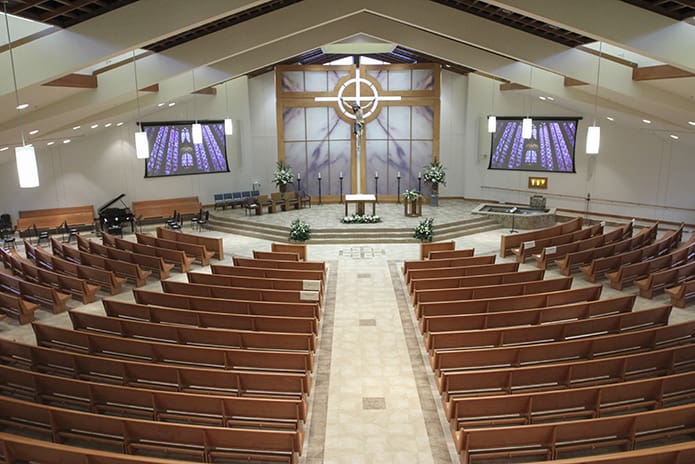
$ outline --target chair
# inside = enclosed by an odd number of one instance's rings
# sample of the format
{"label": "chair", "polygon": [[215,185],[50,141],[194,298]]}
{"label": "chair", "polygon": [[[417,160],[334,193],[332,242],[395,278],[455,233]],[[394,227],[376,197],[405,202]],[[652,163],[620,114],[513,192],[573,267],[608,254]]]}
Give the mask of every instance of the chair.
{"label": "chair", "polygon": [[224,199],[223,204],[223,209],[224,209],[228,206],[233,208],[233,201],[234,203],[233,193],[224,193],[223,196]]}
{"label": "chair", "polygon": [[245,215],[251,215],[254,213],[258,215],[261,207],[256,198],[252,197],[248,197],[250,198],[245,199],[243,207],[244,209]]}
{"label": "chair", "polygon": [[[77,228],[72,227],[72,228],[68,225],[67,220],[66,220],[63,225],[63,242],[65,243],[69,243],[71,242],[72,238],[77,236],[78,232]],[[67,235],[67,241],[65,238],[66,233]]]}
{"label": "chair", "polygon": [[203,214],[203,212],[202,208],[201,208],[198,213],[195,214],[191,219],[191,227],[193,230],[198,223],[198,222],[201,218]]}
{"label": "chair", "polygon": [[224,211],[225,205],[224,194],[214,194],[214,209],[222,208]]}
{"label": "chair", "polygon": [[232,209],[233,208],[238,205],[238,206],[242,206],[243,203],[242,196],[241,192],[233,192],[232,195],[232,199],[229,205]]}
{"label": "chair", "polygon": [[310,209],[311,207],[311,196],[307,194],[302,190],[297,193],[297,197],[302,208],[306,206],[308,204]]}
{"label": "chair", "polygon": [[175,220],[171,223],[169,223],[169,227],[173,230],[177,231],[181,231],[183,227],[183,219],[181,214],[177,213]]}
{"label": "chair", "polygon": [[172,215],[164,221],[167,228],[172,228],[172,224],[178,223],[178,215],[176,210],[174,210]]}
{"label": "chair", "polygon": [[197,223],[198,225],[199,230],[203,228],[203,227],[207,229],[207,225],[209,220],[209,211],[206,210],[201,216],[201,220],[200,218]]}
{"label": "chair", "polygon": [[256,190],[252,190],[251,192],[251,196],[255,198],[259,197],[260,196],[260,192]]}
{"label": "chair", "polygon": [[45,240],[48,245],[49,239],[49,231],[47,230],[43,230],[39,232],[35,224],[32,225],[34,234],[36,238],[36,245],[41,245],[41,240]]}

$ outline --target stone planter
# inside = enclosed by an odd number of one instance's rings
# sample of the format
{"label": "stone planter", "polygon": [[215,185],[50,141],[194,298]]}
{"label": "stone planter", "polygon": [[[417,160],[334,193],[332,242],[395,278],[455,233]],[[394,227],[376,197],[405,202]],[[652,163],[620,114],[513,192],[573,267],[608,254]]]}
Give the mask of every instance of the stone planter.
{"label": "stone planter", "polygon": [[422,198],[421,196],[416,199],[404,199],[404,215],[407,217],[416,217],[421,216],[422,212]]}
{"label": "stone planter", "polygon": [[438,184],[432,184],[431,190],[432,190],[430,198],[430,206],[437,207],[438,207],[439,193],[439,188]]}

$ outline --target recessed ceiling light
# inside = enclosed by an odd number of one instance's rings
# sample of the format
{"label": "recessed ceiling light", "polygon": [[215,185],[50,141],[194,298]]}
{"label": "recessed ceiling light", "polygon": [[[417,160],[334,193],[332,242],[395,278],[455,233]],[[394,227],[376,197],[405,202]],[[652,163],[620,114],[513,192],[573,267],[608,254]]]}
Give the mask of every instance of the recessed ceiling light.
{"label": "recessed ceiling light", "polygon": [[62,141],[64,142],[62,143],[67,144],[71,142],[71,139],[66,139]]}
{"label": "recessed ceiling light", "polygon": [[539,96],[538,98],[541,100],[545,101],[546,99],[546,97],[544,96]]}
{"label": "recessed ceiling light", "polygon": [[51,146],[52,145],[56,142],[53,141],[51,141],[47,143],[47,146]]}
{"label": "recessed ceiling light", "polygon": [[674,134],[670,134],[670,137],[675,140],[678,140],[679,138],[679,136]]}
{"label": "recessed ceiling light", "polygon": [[29,133],[30,135],[34,135],[38,133],[40,131],[37,129],[33,129],[35,130],[31,130]]}
{"label": "recessed ceiling light", "polygon": [[650,124],[653,122],[650,120],[646,119],[642,119],[642,122],[646,124]]}
{"label": "recessed ceiling light", "polygon": [[614,118],[610,116],[606,116],[606,119],[610,121],[614,121]]}
{"label": "recessed ceiling light", "polygon": [[93,124],[90,126],[92,130],[93,129],[100,127],[99,126],[99,124]]}
{"label": "recessed ceiling light", "polygon": [[156,106],[161,107],[165,105],[166,104],[162,102],[163,103],[160,103]]}
{"label": "recessed ceiling light", "polygon": [[81,126],[79,125],[76,126],[75,127],[74,125],[73,130],[77,130],[80,129]]}
{"label": "recessed ceiling light", "polygon": [[176,105],[176,104],[175,102],[171,102],[167,105],[170,107],[172,107]]}
{"label": "recessed ceiling light", "polygon": [[695,126],[695,121],[688,121],[688,124],[694,126]]}
{"label": "recessed ceiling light", "polygon": [[124,123],[125,122],[119,122],[115,125],[118,127],[122,126]]}
{"label": "recessed ceiling light", "polygon": [[551,101],[554,101],[554,98],[549,96],[546,98]]}
{"label": "recessed ceiling light", "polygon": [[106,128],[111,127],[112,125],[112,123],[108,122],[110,123],[107,123],[103,126]]}
{"label": "recessed ceiling light", "polygon": [[25,109],[29,107],[29,104],[25,103],[15,106],[17,110],[21,110]]}
{"label": "recessed ceiling light", "polygon": [[9,149],[9,147],[7,146],[0,148],[0,152],[3,151],[5,151]]}

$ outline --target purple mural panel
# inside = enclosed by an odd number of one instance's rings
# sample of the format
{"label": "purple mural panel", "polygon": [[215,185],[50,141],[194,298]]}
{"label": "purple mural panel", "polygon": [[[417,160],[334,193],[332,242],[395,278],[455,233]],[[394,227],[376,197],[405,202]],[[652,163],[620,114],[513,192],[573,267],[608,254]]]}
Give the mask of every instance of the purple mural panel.
{"label": "purple mural panel", "polygon": [[412,81],[413,79],[412,90],[433,90],[434,86],[434,72],[430,69],[416,69],[412,71],[413,74]]}
{"label": "purple mural panel", "polygon": [[322,142],[307,141],[308,165],[307,176],[308,182],[305,190],[311,195],[318,195],[318,182],[317,178],[319,173],[321,173],[322,195],[327,194],[326,186],[329,184],[329,161],[328,142],[320,141]]}
{"label": "purple mural panel", "polygon": [[380,193],[385,193],[384,187],[387,181],[387,171],[388,161],[387,142],[380,140],[367,140],[366,145],[366,181],[363,190],[366,193],[375,193],[375,180],[374,182],[375,173],[379,173],[379,189]]}
{"label": "purple mural panel", "polygon": [[306,140],[305,108],[295,107],[293,108],[285,108],[283,111],[284,141],[298,140]]}
{"label": "purple mural panel", "polygon": [[303,92],[305,88],[304,83],[304,73],[301,71],[287,71],[282,73],[281,78],[281,86],[283,92]]}
{"label": "purple mural panel", "polygon": [[434,108],[430,106],[412,106],[412,139],[418,139],[433,140],[434,113]]}
{"label": "purple mural panel", "polygon": [[[418,184],[417,175],[423,171],[425,166],[431,163],[433,158],[432,150],[433,146],[432,141],[418,141],[414,140],[411,144],[411,176],[410,180],[414,189]],[[428,196],[431,192],[431,187],[422,180],[422,193]]]}
{"label": "purple mural panel", "polygon": [[339,178],[341,171],[343,176],[343,194],[352,193],[351,188],[351,184],[352,180],[350,156],[351,152],[351,140],[338,140],[329,142],[330,160],[329,172],[330,174],[328,187],[326,190],[329,195],[340,195]]}
{"label": "purple mural panel", "polygon": [[[301,174],[302,180],[302,189],[306,189],[306,185],[304,180],[307,175],[306,143],[307,142],[302,141],[303,142],[285,142],[284,146],[285,156],[285,163],[292,167],[296,179],[297,173]],[[270,189],[272,191],[278,190],[276,186],[271,184]]]}

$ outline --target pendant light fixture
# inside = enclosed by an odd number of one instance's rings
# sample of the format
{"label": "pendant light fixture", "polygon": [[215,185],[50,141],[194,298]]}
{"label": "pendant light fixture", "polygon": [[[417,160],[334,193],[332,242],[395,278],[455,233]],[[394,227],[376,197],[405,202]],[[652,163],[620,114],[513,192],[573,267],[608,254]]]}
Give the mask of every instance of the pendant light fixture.
{"label": "pendant light fixture", "polygon": [[137,69],[135,52],[135,48],[133,51],[133,62],[135,86],[137,109],[137,119],[136,124],[140,125],[141,130],[135,132],[135,139],[136,159],[147,159],[150,155],[149,144],[146,132],[142,130],[139,97],[139,88],[137,76]]}
{"label": "pendant light fixture", "polygon": [[496,118],[494,108],[495,97],[496,87],[496,81],[492,79],[492,89],[491,93],[492,95],[491,99],[492,99],[491,111],[493,114],[488,116],[487,121],[487,127],[488,133],[496,133]]}
{"label": "pendant light fixture", "polygon": [[[532,136],[532,119],[530,115],[532,103],[529,103],[529,112],[526,117],[522,121],[522,139],[530,139]],[[529,95],[532,90],[532,73],[534,67],[530,66],[529,92]],[[530,99],[530,95],[527,99]]]}
{"label": "pendant light fixture", "polygon": [[224,131],[226,135],[233,135],[233,123],[231,118],[229,117],[230,113],[229,109],[228,88],[228,81],[225,81],[225,92],[226,108],[226,112],[227,116],[224,120]]}
{"label": "pendant light fixture", "polygon": [[[191,129],[192,139],[193,144],[203,144],[202,128],[201,124],[196,120]],[[195,94],[196,90],[195,83],[195,70],[192,70],[193,94],[194,101],[193,101],[194,111],[195,113]]]}
{"label": "pendant light fixture", "polygon": [[[34,188],[39,186],[38,170],[35,149],[31,144],[27,145],[24,138],[23,128],[21,122],[21,112],[19,126],[22,145],[15,147],[15,155],[20,188]],[[3,9],[7,33],[8,48],[11,66],[17,110],[20,111],[26,107],[20,103],[12,45],[7,9],[7,1],[3,2]]]}
{"label": "pendant light fixture", "polygon": [[596,88],[594,106],[594,117],[592,126],[588,127],[587,131],[586,148],[586,153],[594,155],[599,153],[600,143],[600,126],[597,125],[597,104],[599,88],[600,72],[602,53],[602,42],[599,42],[599,51],[597,69]]}

